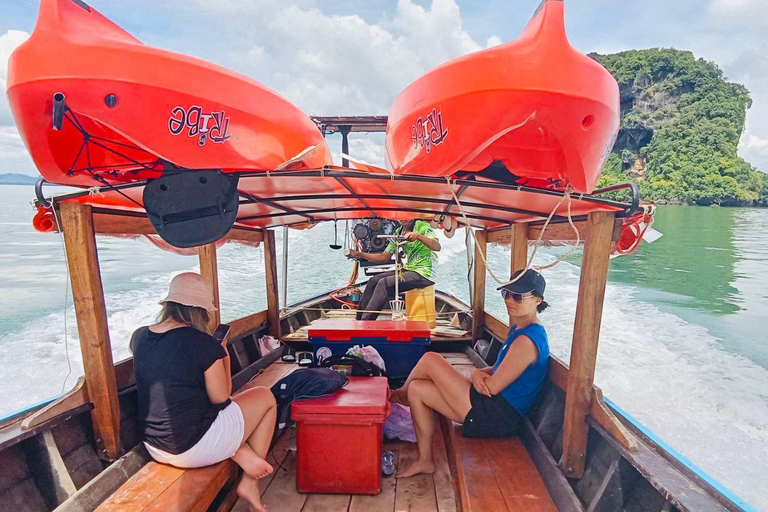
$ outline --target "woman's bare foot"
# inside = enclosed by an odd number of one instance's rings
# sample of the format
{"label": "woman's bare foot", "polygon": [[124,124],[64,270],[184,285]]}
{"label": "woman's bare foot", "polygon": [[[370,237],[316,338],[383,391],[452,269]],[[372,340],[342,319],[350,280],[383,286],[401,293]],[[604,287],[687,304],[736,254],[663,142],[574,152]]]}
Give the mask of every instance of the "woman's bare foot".
{"label": "woman's bare foot", "polygon": [[409,404],[407,396],[407,392],[404,388],[400,388],[391,392],[389,400],[392,402],[401,404],[402,405],[408,406]]}
{"label": "woman's bare foot", "polygon": [[266,506],[261,502],[260,495],[260,488],[257,480],[244,473],[236,489],[237,495],[242,499],[248,502],[250,510],[254,512],[268,512]]}
{"label": "woman's bare foot", "polygon": [[242,467],[246,474],[252,478],[260,479],[272,474],[273,468],[266,460],[258,456],[252,451],[248,451],[244,457],[246,460],[239,460],[236,456],[235,461]]}
{"label": "woman's bare foot", "polygon": [[430,461],[425,462],[418,460],[409,466],[398,472],[396,475],[397,478],[406,478],[414,476],[420,474],[430,474],[434,473],[436,469],[434,463]]}

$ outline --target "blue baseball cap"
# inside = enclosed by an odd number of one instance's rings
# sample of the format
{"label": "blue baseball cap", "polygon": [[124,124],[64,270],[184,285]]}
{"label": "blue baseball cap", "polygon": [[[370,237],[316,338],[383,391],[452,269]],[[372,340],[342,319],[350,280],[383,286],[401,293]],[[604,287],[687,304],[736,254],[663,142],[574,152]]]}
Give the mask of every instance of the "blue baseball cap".
{"label": "blue baseball cap", "polygon": [[[506,289],[513,293],[523,294],[530,292],[540,297],[543,297],[546,285],[545,279],[543,277],[540,273],[532,269],[527,269],[521,277],[514,282],[498,287],[497,290]],[[511,276],[510,280],[516,279],[524,271],[517,271]]]}

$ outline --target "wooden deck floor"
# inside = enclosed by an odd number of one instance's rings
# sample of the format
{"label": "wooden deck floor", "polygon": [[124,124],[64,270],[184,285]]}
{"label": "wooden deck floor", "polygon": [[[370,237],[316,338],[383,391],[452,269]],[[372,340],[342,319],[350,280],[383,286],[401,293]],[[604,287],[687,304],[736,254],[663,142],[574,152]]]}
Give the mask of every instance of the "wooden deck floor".
{"label": "wooden deck floor", "polygon": [[[435,457],[438,468],[434,475],[421,475],[406,479],[398,479],[394,477],[382,477],[382,492],[375,496],[347,495],[299,494],[296,489],[295,431],[290,430],[279,440],[273,450],[274,457],[281,461],[282,468],[277,467],[274,458],[270,455],[269,460],[276,469],[271,477],[263,481],[262,499],[272,512],[391,512],[400,511],[457,512],[455,484],[452,480],[442,434],[438,427],[434,439]],[[395,452],[398,468],[407,465],[418,456],[415,443],[385,440],[383,449]],[[248,512],[247,504],[240,499],[232,510],[238,512]]]}
{"label": "wooden deck floor", "polygon": [[[453,437],[447,443],[438,421],[433,441],[433,449],[437,470],[433,475],[422,475],[405,479],[382,477],[382,492],[375,496],[300,494],[296,490],[295,430],[291,429],[276,443],[268,459],[275,468],[274,474],[262,481],[262,499],[272,512],[405,512],[456,512],[460,509],[485,512],[520,510],[554,511],[555,507],[534,464],[518,439],[483,440],[458,438],[452,422],[448,422],[446,433]],[[418,456],[416,443],[385,440],[383,449],[395,452],[398,469],[407,466]],[[474,367],[468,357],[462,353],[442,354],[462,374],[469,375]],[[237,512],[248,512],[248,505],[239,500],[232,509]]]}
{"label": "wooden deck floor", "polygon": [[[395,512],[408,511],[431,512],[457,512],[457,485],[451,476],[443,434],[438,425],[433,441],[433,448],[437,470],[434,475],[421,475],[406,479],[398,479],[393,477],[382,477],[382,491],[377,496],[301,494],[296,491],[295,431],[291,429],[285,433],[273,448],[268,460],[276,468],[274,474],[262,481],[262,499],[272,512]],[[408,466],[418,455],[416,444],[394,440],[384,440],[384,449],[395,452],[398,468]],[[465,354],[443,354],[455,366],[473,366]],[[232,509],[236,512],[248,512],[247,504],[240,499]],[[277,467],[276,460],[280,461],[281,468]]]}

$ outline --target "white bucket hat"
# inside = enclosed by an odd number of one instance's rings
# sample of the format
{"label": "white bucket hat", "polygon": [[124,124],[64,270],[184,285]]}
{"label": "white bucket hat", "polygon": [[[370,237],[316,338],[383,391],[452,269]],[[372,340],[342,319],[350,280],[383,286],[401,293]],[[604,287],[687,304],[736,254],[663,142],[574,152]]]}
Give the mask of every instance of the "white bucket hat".
{"label": "white bucket hat", "polygon": [[173,302],[188,306],[199,307],[211,311],[217,311],[212,299],[213,295],[211,287],[209,284],[200,274],[192,272],[185,272],[174,277],[171,281],[168,295],[159,303]]}

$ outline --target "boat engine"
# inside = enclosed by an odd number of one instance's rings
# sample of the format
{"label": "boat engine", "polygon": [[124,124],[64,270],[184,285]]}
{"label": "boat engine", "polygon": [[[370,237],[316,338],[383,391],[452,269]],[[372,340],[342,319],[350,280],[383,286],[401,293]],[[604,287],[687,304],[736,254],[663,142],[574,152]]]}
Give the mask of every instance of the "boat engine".
{"label": "boat engine", "polygon": [[[360,251],[372,253],[382,253],[390,240],[376,237],[379,235],[392,235],[401,224],[397,221],[375,217],[356,221],[351,228],[351,234]],[[366,261],[361,261],[362,266],[374,265]]]}

